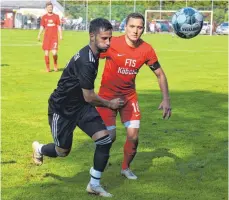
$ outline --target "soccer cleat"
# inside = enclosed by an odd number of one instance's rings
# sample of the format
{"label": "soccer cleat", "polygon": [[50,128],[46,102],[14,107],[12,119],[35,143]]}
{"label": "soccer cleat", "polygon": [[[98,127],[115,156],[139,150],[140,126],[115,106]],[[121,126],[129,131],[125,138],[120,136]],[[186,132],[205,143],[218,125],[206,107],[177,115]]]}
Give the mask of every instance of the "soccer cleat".
{"label": "soccer cleat", "polygon": [[46,67],[46,72],[50,72],[50,68]]}
{"label": "soccer cleat", "polygon": [[89,194],[93,194],[104,197],[112,197],[112,194],[111,194],[104,190],[102,186],[100,185],[93,185],[89,183],[88,184],[86,190]]}
{"label": "soccer cleat", "polygon": [[136,180],[137,178],[137,176],[128,168],[124,170],[121,170],[121,175],[122,175],[129,179]]}
{"label": "soccer cleat", "polygon": [[35,164],[40,166],[41,165],[43,164],[43,155],[38,152],[38,146],[40,145],[39,142],[35,141],[32,143],[33,153],[33,160]]}
{"label": "soccer cleat", "polygon": [[57,72],[58,72],[58,68],[57,65],[54,65],[54,71]]}

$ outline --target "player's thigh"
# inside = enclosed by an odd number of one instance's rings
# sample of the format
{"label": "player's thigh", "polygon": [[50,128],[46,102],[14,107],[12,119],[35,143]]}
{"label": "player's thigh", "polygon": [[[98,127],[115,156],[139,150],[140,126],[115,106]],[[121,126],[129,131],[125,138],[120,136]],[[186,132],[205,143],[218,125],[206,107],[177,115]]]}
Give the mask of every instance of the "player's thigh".
{"label": "player's thigh", "polygon": [[101,117],[95,107],[89,105],[86,107],[86,111],[82,117],[81,120],[79,120],[78,124],[77,124],[79,128],[83,131],[90,137],[94,139],[94,137],[93,137],[95,134],[98,135],[97,138],[98,139],[108,134],[108,132],[104,123]]}
{"label": "player's thigh", "polygon": [[112,130],[116,128],[116,122],[117,110],[112,110],[108,108],[104,107],[98,107],[96,108],[98,112],[102,118],[107,128],[107,130]]}
{"label": "player's thigh", "polygon": [[43,45],[42,43],[42,48],[44,51],[48,51],[51,50],[50,47],[50,42],[49,38],[45,37],[44,36]]}
{"label": "player's thigh", "polygon": [[[129,140],[136,141],[138,139],[139,133],[139,128],[126,127],[128,128],[126,128],[127,138]],[[135,125],[136,127],[136,124]]]}
{"label": "player's thigh", "polygon": [[138,99],[136,94],[135,94],[130,97],[129,98],[126,103],[124,107],[120,109],[120,114],[122,123],[124,124],[126,128],[139,128],[140,126],[141,114],[138,102]]}
{"label": "player's thigh", "polygon": [[51,131],[55,145],[63,149],[71,149],[73,137],[73,132],[76,127],[77,123],[75,119],[67,119],[55,113],[48,115],[50,128],[51,128]]}
{"label": "player's thigh", "polygon": [[58,49],[58,40],[54,38],[48,38],[46,37],[43,42],[42,48],[44,49],[42,50],[46,50],[51,51],[49,50],[57,51]]}
{"label": "player's thigh", "polygon": [[50,51],[50,48],[48,43],[47,43],[43,43],[42,48],[44,51],[46,56],[48,56],[48,53],[46,53]]}

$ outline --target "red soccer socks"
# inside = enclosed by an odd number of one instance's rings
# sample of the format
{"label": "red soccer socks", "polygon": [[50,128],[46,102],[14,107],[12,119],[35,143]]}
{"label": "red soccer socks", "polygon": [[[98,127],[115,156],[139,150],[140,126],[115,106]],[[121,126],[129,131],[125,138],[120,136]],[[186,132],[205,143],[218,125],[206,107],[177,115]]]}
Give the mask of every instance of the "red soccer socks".
{"label": "red soccer socks", "polygon": [[137,151],[138,141],[139,140],[133,141],[127,139],[125,144],[124,147],[124,159],[122,164],[122,168],[123,170],[129,168],[129,166],[135,156]]}

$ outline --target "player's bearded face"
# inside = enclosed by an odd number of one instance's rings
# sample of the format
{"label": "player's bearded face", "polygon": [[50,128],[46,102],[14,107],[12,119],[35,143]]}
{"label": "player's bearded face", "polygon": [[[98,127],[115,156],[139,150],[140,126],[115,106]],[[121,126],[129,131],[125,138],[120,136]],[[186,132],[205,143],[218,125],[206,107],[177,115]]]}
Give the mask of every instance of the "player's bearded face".
{"label": "player's bearded face", "polygon": [[53,6],[52,5],[48,5],[46,8],[48,13],[50,13],[50,15],[53,11]]}
{"label": "player's bearded face", "polygon": [[140,38],[144,30],[144,24],[142,19],[132,18],[130,18],[125,28],[125,31],[126,35],[130,41],[135,42],[137,42]]}
{"label": "player's bearded face", "polygon": [[106,31],[101,31],[95,35],[95,45],[97,49],[99,52],[103,52],[107,51],[107,50],[110,46],[110,42],[112,35],[112,31],[110,30]]}

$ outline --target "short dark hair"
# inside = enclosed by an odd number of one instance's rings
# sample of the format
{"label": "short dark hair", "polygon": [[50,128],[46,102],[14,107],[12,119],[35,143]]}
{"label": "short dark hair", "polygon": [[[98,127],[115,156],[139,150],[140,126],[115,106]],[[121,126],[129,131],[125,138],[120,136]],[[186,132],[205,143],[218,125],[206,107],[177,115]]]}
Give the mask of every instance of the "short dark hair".
{"label": "short dark hair", "polygon": [[145,20],[142,14],[138,13],[131,13],[127,16],[126,20],[126,24],[128,24],[129,19],[132,18],[138,19],[142,19],[143,23],[143,26],[145,24]]}
{"label": "short dark hair", "polygon": [[53,6],[52,2],[50,1],[49,0],[46,4],[46,8],[47,7],[51,5]]}
{"label": "short dark hair", "polygon": [[101,30],[105,31],[110,30],[114,29],[113,28],[111,24],[107,19],[101,18],[97,18],[93,20],[90,23],[89,29],[89,33],[97,33]]}

